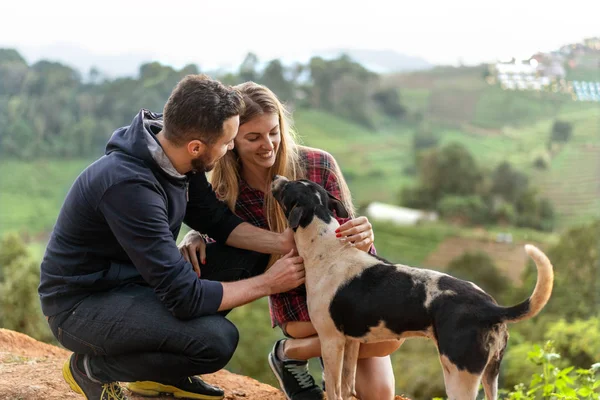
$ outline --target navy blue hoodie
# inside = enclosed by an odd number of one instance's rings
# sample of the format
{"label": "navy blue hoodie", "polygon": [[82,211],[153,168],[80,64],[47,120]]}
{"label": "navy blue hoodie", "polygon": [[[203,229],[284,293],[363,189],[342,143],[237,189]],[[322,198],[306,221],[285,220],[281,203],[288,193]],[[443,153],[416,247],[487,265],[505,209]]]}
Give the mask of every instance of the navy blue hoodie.
{"label": "navy blue hoodie", "polygon": [[217,199],[204,173],[181,175],[175,170],[155,138],[162,125],[162,115],[142,109],[128,127],[121,128],[114,132],[106,147],[106,154],[88,167],[78,176],[67,195],[53,230],[41,266],[41,281],[38,289],[44,314],[50,316],[69,309],[94,292],[104,291],[133,282],[149,285],[164,305],[176,318],[187,319],[216,312],[222,300],[223,288],[219,282],[200,279],[178,251],[176,240],[183,222],[195,230],[206,233],[218,241],[225,242],[232,230],[242,221]]}

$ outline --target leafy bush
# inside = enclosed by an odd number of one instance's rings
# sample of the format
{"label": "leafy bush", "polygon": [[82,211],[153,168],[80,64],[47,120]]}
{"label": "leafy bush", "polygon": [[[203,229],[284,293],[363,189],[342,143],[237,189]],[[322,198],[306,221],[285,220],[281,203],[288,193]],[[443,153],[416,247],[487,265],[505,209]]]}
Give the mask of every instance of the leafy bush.
{"label": "leafy bush", "polygon": [[53,337],[41,311],[37,289],[39,282],[39,266],[30,256],[22,240],[15,234],[9,234],[4,237],[0,243],[0,263],[2,274],[0,278],[0,327],[24,333],[39,340],[52,342]]}
{"label": "leafy bush", "polygon": [[527,359],[542,371],[533,375],[528,385],[521,383],[515,386],[513,391],[505,392],[507,399],[512,400],[562,399],[598,399],[600,391],[600,381],[599,377],[600,363],[595,363],[588,369],[581,368],[577,369],[572,365],[565,368],[559,368],[555,364],[561,357],[555,350],[552,341],[548,341],[543,348],[538,345],[534,345],[533,350],[528,352]]}
{"label": "leafy bush", "polygon": [[596,317],[585,320],[576,320],[572,322],[568,322],[563,318],[549,326],[546,334],[546,338],[554,343],[557,351],[573,365],[580,367],[586,366],[600,360],[600,318]]}
{"label": "leafy bush", "polygon": [[437,208],[443,218],[455,221],[474,223],[483,223],[487,218],[487,208],[480,196],[471,195],[473,196],[445,196],[438,204]]}
{"label": "leafy bush", "polygon": [[556,120],[553,125],[551,132],[551,141],[556,142],[565,142],[569,141],[572,135],[572,124],[568,122],[564,121]]}

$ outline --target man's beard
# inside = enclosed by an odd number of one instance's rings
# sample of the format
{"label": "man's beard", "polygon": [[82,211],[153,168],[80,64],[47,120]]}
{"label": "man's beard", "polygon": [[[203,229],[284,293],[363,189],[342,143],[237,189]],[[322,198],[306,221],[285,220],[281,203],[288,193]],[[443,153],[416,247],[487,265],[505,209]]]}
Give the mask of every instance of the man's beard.
{"label": "man's beard", "polygon": [[203,172],[205,173],[210,171],[214,168],[216,163],[214,162],[210,162],[208,155],[204,154],[203,154],[198,157],[192,160],[191,162],[192,170],[195,172]]}

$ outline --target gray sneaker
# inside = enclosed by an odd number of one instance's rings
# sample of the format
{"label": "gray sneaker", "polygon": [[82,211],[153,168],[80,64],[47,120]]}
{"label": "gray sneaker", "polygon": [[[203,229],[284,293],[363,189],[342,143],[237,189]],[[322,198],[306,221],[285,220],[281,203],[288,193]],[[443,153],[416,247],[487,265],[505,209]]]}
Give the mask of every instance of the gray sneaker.
{"label": "gray sneaker", "polygon": [[275,343],[273,350],[269,353],[268,358],[269,364],[272,370],[279,382],[281,389],[288,400],[323,400],[323,392],[320,387],[316,384],[314,379],[310,374],[308,368],[308,362],[301,360],[280,360],[277,354],[278,346],[286,339],[281,339]]}

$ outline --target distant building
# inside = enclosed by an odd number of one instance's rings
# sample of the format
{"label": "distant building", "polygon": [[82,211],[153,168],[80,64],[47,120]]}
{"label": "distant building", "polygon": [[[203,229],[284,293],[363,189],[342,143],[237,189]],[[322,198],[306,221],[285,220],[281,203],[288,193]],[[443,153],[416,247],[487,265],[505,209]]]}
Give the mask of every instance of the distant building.
{"label": "distant building", "polygon": [[600,51],[600,37],[591,37],[593,38],[588,38],[584,39],[584,45],[590,49],[596,51]]}
{"label": "distant building", "polygon": [[430,212],[387,204],[378,202],[372,202],[366,207],[365,214],[372,220],[391,222],[398,225],[409,226],[415,225],[421,222],[430,221],[437,221],[438,217],[438,214],[434,212]]}

